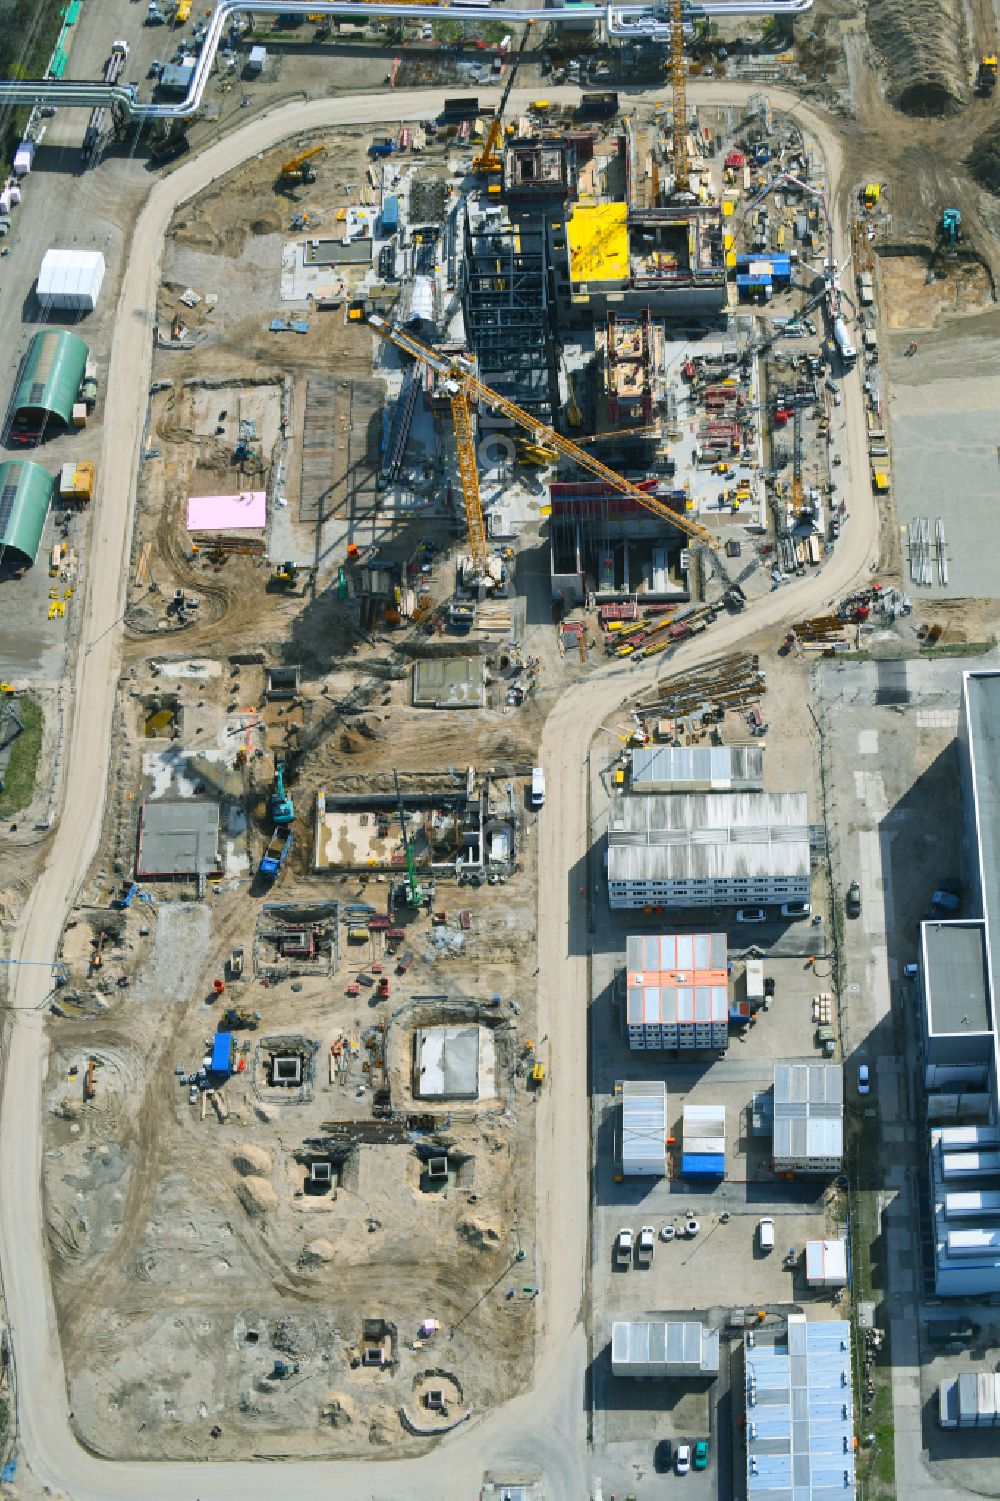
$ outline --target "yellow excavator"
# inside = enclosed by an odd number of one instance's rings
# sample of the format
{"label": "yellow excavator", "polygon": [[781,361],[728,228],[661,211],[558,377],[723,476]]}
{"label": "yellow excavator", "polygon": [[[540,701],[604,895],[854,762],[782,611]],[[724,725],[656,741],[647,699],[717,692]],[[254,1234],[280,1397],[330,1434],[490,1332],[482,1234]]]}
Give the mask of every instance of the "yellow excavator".
{"label": "yellow excavator", "polygon": [[511,62],[506,81],[497,108],[490,125],[481,153],[473,159],[473,171],[480,175],[495,175],[501,171],[501,158],[499,149],[501,145],[503,132],[503,117],[517,71],[528,41],[531,23],[525,24],[518,49]]}
{"label": "yellow excavator", "polygon": [[320,144],[294,158],[287,161],[282,164],[279,175],[279,185],[285,185],[290,184],[311,183],[316,180],[316,171],[311,159],[326,151],[325,145]]}

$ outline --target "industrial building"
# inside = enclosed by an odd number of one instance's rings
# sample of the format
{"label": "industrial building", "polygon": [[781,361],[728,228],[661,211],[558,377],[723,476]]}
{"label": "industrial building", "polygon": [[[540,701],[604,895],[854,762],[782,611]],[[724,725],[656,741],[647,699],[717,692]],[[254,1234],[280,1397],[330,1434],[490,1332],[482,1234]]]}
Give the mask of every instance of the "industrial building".
{"label": "industrial building", "polygon": [[544,232],[524,223],[516,228],[503,222],[499,210],[474,221],[465,218],[465,250],[462,271],[462,304],[467,340],[477,359],[479,377],[490,387],[548,423],[557,405],[552,319],[549,308],[547,252]]}
{"label": "industrial building", "polygon": [[1000,673],[980,671],[965,673],[958,736],[964,819],[963,868],[969,879],[968,913],[953,920],[930,919],[921,924],[920,965],[923,1082],[929,1124],[930,1205],[936,1291],[939,1296],[990,1296],[1000,1291],[1000,1092],[997,1055],[998,956],[1000,944]]}
{"label": "industrial building", "polygon": [[841,1171],[844,1150],[844,1090],[843,1067],[831,1064],[778,1064],[774,1067],[772,1156],[774,1172],[804,1175],[826,1175]]}
{"label": "industrial building", "polygon": [[754,792],[763,790],[763,749],[758,746],[673,746],[662,744],[651,744],[634,749],[631,753],[629,784],[632,791],[638,793],[667,793]]}
{"label": "industrial building", "polygon": [[626,983],[625,1026],[629,1047],[634,1050],[667,1049],[725,1049],[728,1045],[728,1010],[727,945],[725,933],[668,935],[629,935],[626,944]]}
{"label": "industrial building", "polygon": [[45,468],[27,461],[10,460],[0,463],[0,548],[5,561],[16,566],[32,566],[36,560],[54,490],[54,478]]}
{"label": "industrial building", "polygon": [[967,1372],[942,1380],[939,1385],[938,1404],[938,1422],[942,1428],[1000,1428],[1000,1373],[990,1372]]}
{"label": "industrial building", "polygon": [[719,1373],[719,1332],[693,1321],[639,1322],[615,1321],[612,1326],[611,1359],[613,1375],[644,1379],[714,1379]]}
{"label": "industrial building", "polygon": [[[623,494],[606,482],[596,481],[557,481],[550,483],[550,561],[552,598],[567,605],[582,602],[591,595],[599,602],[633,599],[642,604],[669,603],[682,604],[690,601],[689,574],[690,555],[683,538],[670,523],[650,513],[637,499]],[[655,479],[638,481],[637,487],[653,494],[659,502],[680,515],[686,510],[687,494]]]}
{"label": "industrial building", "polygon": [[419,1029],[414,1033],[413,1092],[416,1097],[430,1100],[477,1099],[479,1094],[479,1067],[480,1029],[473,1025],[457,1027],[439,1026]]}
{"label": "industrial building", "polygon": [[33,444],[43,440],[48,430],[67,428],[73,423],[74,409],[85,374],[89,350],[87,344],[76,335],[60,329],[47,329],[34,334],[21,363],[8,415],[9,441],[14,444]]}
{"label": "industrial building", "polygon": [[810,899],[810,840],[805,793],[754,793],[623,796],[612,803],[608,826],[608,892],[611,909],[743,905],[765,905]]}
{"label": "industrial building", "polygon": [[180,798],[143,802],[140,812],[135,878],[150,880],[187,878],[202,881],[223,874],[219,852],[220,806],[210,798]]}
{"label": "industrial building", "polygon": [[621,1139],[620,1158],[622,1176],[664,1176],[666,1171],[667,1097],[664,1081],[627,1081],[620,1082],[621,1112]]}
{"label": "industrial building", "polygon": [[785,1329],[756,1328],[744,1336],[746,1468],[746,1501],[842,1501],[851,1501],[855,1494],[853,1389],[850,1326],[845,1320],[808,1322],[803,1314],[789,1314]]}
{"label": "industrial building", "polygon": [[49,249],[43,258],[36,284],[36,296],[46,311],[53,310],[92,313],[96,307],[105,273],[104,255],[98,251],[59,249]]}

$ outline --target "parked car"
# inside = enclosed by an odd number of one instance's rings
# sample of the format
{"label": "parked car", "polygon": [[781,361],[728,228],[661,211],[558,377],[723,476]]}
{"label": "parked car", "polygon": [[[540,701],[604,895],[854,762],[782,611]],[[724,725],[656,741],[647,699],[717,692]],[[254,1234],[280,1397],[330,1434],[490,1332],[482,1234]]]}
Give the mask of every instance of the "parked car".
{"label": "parked car", "polygon": [[654,1456],[654,1465],[657,1471],[661,1473],[670,1471],[673,1455],[672,1444],[670,1438],[664,1438],[658,1442]]}
{"label": "parked car", "polygon": [[801,919],[809,916],[811,912],[811,904],[807,901],[798,901],[782,904],[781,911],[781,917],[788,919]]}
{"label": "parked car", "polygon": [[697,1471],[706,1469],[709,1463],[710,1449],[708,1440],[700,1440],[695,1443],[693,1453],[693,1469]]}
{"label": "parked car", "polygon": [[871,1088],[870,1071],[868,1064],[861,1064],[858,1066],[857,1079],[857,1089],[860,1096],[869,1096]]}
{"label": "parked car", "polygon": [[855,880],[851,884],[848,890],[846,902],[846,910],[848,918],[856,918],[860,916],[861,910],[861,893],[859,883]]}
{"label": "parked car", "polygon": [[675,1466],[676,1475],[685,1475],[691,1470],[691,1447],[687,1444],[679,1444],[676,1451]]}
{"label": "parked car", "polygon": [[767,921],[767,913],[765,908],[761,907],[739,908],[736,913],[736,921],[739,923],[761,923]]}
{"label": "parked car", "polygon": [[653,1226],[641,1226],[638,1238],[636,1255],[638,1266],[650,1266],[652,1261],[655,1243],[655,1231]]}
{"label": "parked car", "polygon": [[633,1231],[629,1228],[621,1228],[617,1235],[615,1245],[615,1265],[622,1267],[627,1267],[631,1264],[633,1252]]}
{"label": "parked car", "polygon": [[757,1231],[759,1248],[763,1252],[768,1253],[774,1249],[775,1241],[775,1227],[773,1217],[764,1217],[758,1222]]}

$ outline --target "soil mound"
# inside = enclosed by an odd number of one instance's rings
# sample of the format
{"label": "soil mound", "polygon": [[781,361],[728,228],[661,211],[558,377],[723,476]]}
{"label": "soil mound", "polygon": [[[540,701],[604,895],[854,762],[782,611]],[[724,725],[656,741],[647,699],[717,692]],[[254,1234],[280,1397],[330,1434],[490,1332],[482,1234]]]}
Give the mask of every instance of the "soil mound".
{"label": "soil mound", "polygon": [[237,1185],[237,1194],[247,1214],[253,1216],[261,1216],[277,1207],[277,1194],[272,1185],[264,1178],[249,1175]]}
{"label": "soil mound", "polygon": [[317,1238],[307,1244],[303,1249],[298,1259],[299,1268],[313,1267],[330,1263],[335,1259],[336,1253],[334,1246],[326,1238]]}
{"label": "soil mound", "polygon": [[265,1177],[271,1173],[273,1166],[271,1157],[263,1148],[250,1144],[241,1147],[233,1153],[232,1162],[237,1172],[244,1176],[252,1176]]}
{"label": "soil mound", "polygon": [[977,139],[967,161],[968,167],[978,182],[991,193],[1000,196],[1000,124],[992,127]]}
{"label": "soil mound", "polygon": [[869,36],[883,59],[889,81],[889,99],[901,112],[922,116],[939,116],[954,113],[967,101],[969,82],[963,50],[967,30],[962,7],[954,0],[941,0],[933,5],[926,0],[870,0],[867,21]]}

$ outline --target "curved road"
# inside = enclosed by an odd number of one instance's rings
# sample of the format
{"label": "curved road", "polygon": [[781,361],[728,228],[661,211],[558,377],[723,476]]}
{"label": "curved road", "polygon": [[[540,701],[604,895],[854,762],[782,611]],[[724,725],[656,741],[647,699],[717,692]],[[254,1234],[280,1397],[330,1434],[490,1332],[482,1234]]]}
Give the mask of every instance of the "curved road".
{"label": "curved road", "polygon": [[[655,679],[657,668],[615,664],[596,671],[562,697],[547,721],[542,744],[548,791],[539,859],[540,1030],[553,1038],[551,1081],[537,1108],[538,1239],[544,1254],[536,1364],[528,1393],[467,1426],[422,1459],[402,1462],[287,1462],[277,1475],[267,1464],[111,1462],[82,1450],[70,1429],[63,1363],[47,1270],[41,1192],[43,1087],[47,1062],[44,1016],[49,974],[43,966],[13,969],[12,1003],[17,1008],[6,1063],[0,1127],[0,1269],[16,1359],[19,1433],[22,1456],[42,1484],[81,1501],[231,1501],[272,1501],[277,1487],[305,1501],[336,1495],[385,1501],[469,1501],[484,1469],[509,1464],[541,1466],[552,1501],[579,1501],[591,1493],[585,1437],[586,1277],[589,1195],[585,1021],[588,1000],[585,901],[587,833],[586,755],[595,724]],[[150,377],[154,308],[165,232],[176,206],[252,155],[310,128],[424,118],[441,109],[442,91],[312,101],[260,117],[155,184],[135,228],[121,291],[109,371],[102,459],[103,493],[95,516],[70,732],[67,805],[14,940],[13,955],[37,960],[56,953],[65,916],[96,851],[104,808],[139,449]],[[822,569],[761,599],[736,618],[720,622],[671,661],[686,666],[745,642],[751,632],[803,617],[850,588],[877,555],[878,514],[870,492],[859,381],[846,381],[844,473],[852,477],[851,516],[833,557]],[[840,152],[828,127],[788,95],[772,92],[776,105],[796,111],[826,152],[833,207]],[[739,102],[751,91],[745,85],[691,81],[691,96],[706,103]],[[843,226],[837,227],[837,261],[847,259]],[[577,90],[549,89],[550,99],[576,100]],[[516,109],[533,97],[522,91]]]}

